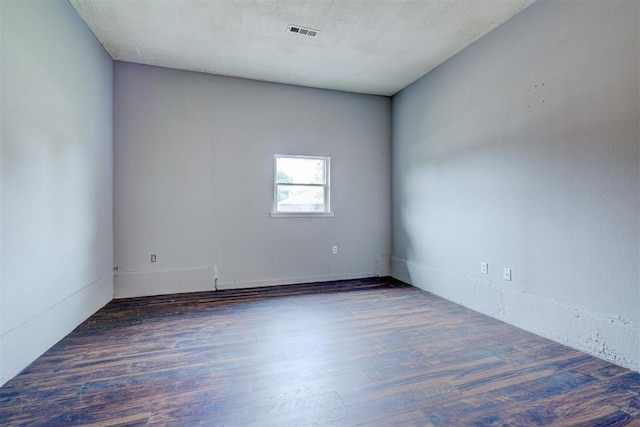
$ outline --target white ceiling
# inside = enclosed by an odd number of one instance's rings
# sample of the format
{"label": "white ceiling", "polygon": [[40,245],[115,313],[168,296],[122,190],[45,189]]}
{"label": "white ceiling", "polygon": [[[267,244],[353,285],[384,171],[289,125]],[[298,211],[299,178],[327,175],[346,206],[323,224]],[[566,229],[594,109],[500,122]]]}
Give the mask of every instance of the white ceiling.
{"label": "white ceiling", "polygon": [[[392,95],[437,66],[535,1],[531,0],[69,0],[111,56],[116,60],[267,81],[369,94]],[[315,38],[287,32],[290,24],[321,30]]]}

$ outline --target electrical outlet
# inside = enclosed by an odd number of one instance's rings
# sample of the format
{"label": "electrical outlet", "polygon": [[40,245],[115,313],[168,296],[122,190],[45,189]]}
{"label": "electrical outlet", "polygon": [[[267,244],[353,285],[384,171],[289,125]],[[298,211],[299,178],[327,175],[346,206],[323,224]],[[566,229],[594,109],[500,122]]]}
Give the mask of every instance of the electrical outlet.
{"label": "electrical outlet", "polygon": [[156,262],[156,254],[151,254],[151,262],[154,263]]}
{"label": "electrical outlet", "polygon": [[480,269],[481,273],[486,274],[488,274],[488,263],[486,262],[481,262]]}
{"label": "electrical outlet", "polygon": [[338,246],[336,245],[335,244],[332,248],[332,252],[333,254],[337,254],[338,252]]}
{"label": "electrical outlet", "polygon": [[512,273],[510,268],[506,268],[506,266],[503,270],[503,279],[506,281],[511,281],[512,279]]}

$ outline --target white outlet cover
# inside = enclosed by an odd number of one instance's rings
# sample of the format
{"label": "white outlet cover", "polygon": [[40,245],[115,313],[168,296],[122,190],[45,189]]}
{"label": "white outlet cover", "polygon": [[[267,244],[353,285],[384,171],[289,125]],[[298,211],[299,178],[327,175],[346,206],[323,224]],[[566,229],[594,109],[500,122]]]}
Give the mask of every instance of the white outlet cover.
{"label": "white outlet cover", "polygon": [[484,262],[481,262],[481,273],[486,274],[488,274],[488,263]]}
{"label": "white outlet cover", "polygon": [[504,268],[503,271],[503,279],[507,281],[511,281],[511,269],[509,268]]}

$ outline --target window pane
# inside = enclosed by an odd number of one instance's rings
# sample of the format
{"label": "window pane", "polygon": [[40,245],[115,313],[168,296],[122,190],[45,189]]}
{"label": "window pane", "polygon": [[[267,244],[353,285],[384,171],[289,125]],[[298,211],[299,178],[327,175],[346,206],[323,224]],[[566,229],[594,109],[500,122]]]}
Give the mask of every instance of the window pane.
{"label": "window pane", "polygon": [[325,161],[322,159],[306,158],[276,158],[276,183],[315,184],[325,184]]}
{"label": "window pane", "polygon": [[299,212],[303,211],[310,212],[321,212],[325,211],[324,196],[324,187],[310,186],[306,186],[278,185],[277,190],[277,211],[282,212]]}

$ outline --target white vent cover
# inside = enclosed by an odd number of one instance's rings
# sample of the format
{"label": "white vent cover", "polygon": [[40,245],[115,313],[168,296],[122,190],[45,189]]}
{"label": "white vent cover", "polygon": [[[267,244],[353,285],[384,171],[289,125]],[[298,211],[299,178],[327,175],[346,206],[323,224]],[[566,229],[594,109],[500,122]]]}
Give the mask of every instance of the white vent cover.
{"label": "white vent cover", "polygon": [[289,25],[287,31],[292,33],[296,33],[302,35],[313,37],[317,37],[320,31],[296,25]]}

